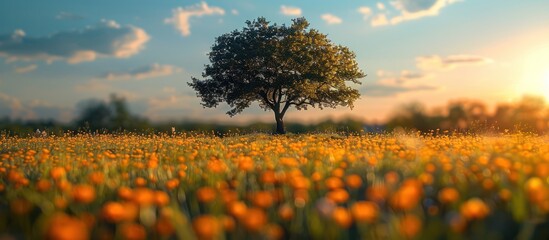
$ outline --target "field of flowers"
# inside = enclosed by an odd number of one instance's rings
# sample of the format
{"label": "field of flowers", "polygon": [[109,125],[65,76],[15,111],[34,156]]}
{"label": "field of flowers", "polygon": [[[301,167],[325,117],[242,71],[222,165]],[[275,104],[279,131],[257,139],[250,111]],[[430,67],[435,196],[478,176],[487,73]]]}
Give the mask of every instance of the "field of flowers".
{"label": "field of flowers", "polygon": [[0,239],[322,239],[549,239],[549,137],[522,134],[494,136],[394,134],[345,136],[322,134],[275,136],[260,134],[224,137],[182,134],[168,135],[85,135],[31,138],[0,137]]}

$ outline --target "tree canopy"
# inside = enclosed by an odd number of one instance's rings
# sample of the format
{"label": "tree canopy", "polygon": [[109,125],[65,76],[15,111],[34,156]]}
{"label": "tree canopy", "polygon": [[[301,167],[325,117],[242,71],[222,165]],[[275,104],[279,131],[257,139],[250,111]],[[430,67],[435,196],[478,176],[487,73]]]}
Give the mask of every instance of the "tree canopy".
{"label": "tree canopy", "polygon": [[315,107],[321,108],[343,106],[353,107],[353,102],[360,97],[359,91],[345,83],[350,82],[360,84],[358,79],[365,76],[358,66],[353,52],[346,47],[332,43],[325,35],[314,29],[309,29],[309,24],[305,18],[293,19],[291,26],[272,24],[264,18],[248,21],[242,30],[235,30],[217,37],[209,55],[210,64],[206,65],[202,75],[203,79],[193,78],[189,85],[196,90],[204,107],[215,107],[222,102],[227,103],[231,108],[226,114],[233,116],[240,113],[254,102],[258,102],[260,107],[274,112],[277,125],[277,133],[284,133],[283,118],[289,108],[294,107],[299,110]]}

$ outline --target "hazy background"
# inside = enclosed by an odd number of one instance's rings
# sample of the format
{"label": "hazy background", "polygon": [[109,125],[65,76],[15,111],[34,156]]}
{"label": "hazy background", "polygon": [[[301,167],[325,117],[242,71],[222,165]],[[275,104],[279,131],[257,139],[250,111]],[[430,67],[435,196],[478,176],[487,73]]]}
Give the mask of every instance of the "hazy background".
{"label": "hazy background", "polygon": [[291,110],[286,116],[287,122],[316,123],[329,118],[338,119],[350,117],[362,122],[384,123],[405,112],[402,106],[420,102],[424,112],[447,115],[453,101],[481,101],[487,114],[494,117],[498,103],[518,106],[524,95],[549,97],[549,2],[544,0],[510,1],[486,0],[457,0],[335,1],[331,0],[263,1],[240,0],[230,1],[175,1],[171,0],[151,1],[124,0],[112,1],[1,1],[0,8],[0,116],[15,120],[51,119],[65,123],[77,121],[84,105],[93,99],[107,103],[112,92],[123,98],[132,114],[144,117],[153,122],[178,122],[184,120],[237,124],[259,121],[272,121],[273,115],[255,106],[232,118],[226,115],[227,108],[203,109],[196,95],[187,85],[191,76],[199,76],[208,59],[206,55],[217,36],[244,27],[244,21],[263,16],[275,23],[288,24],[292,18],[304,16],[311,22],[311,26],[328,35],[335,43],[347,46],[355,52],[361,68],[367,75],[359,87],[362,95],[352,111],[345,108],[301,111]]}

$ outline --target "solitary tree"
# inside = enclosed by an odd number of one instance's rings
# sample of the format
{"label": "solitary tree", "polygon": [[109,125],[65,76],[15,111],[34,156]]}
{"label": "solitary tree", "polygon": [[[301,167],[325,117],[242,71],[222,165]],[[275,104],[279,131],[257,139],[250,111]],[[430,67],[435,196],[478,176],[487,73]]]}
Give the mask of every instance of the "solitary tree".
{"label": "solitary tree", "polygon": [[256,20],[246,22],[247,26],[240,31],[236,30],[217,37],[209,56],[210,64],[205,66],[202,80],[193,77],[189,85],[197,91],[197,96],[201,98],[203,107],[215,107],[221,102],[226,102],[231,108],[226,114],[233,116],[241,112],[255,101],[259,102],[259,106],[265,110],[273,110],[277,125],[276,132],[280,134],[285,134],[283,119],[288,109],[292,106],[299,110],[306,109],[310,106],[322,108],[327,107],[334,108],[339,105],[353,107],[353,102],[360,97],[358,90],[346,85],[347,81],[360,84],[358,79],[365,76],[359,68],[355,58],[355,54],[346,47],[334,44],[323,34],[314,29],[308,29],[309,25],[305,18],[293,19],[291,26],[271,24],[263,17]]}

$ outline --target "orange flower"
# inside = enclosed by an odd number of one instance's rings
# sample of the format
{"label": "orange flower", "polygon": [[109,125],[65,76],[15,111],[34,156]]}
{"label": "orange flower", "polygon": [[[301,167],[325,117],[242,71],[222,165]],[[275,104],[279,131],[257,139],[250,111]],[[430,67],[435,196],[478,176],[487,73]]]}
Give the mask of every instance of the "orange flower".
{"label": "orange flower", "polygon": [[247,210],[245,215],[241,219],[244,226],[247,230],[254,232],[259,231],[267,222],[267,216],[265,212],[261,209],[259,208],[251,208]]}
{"label": "orange flower", "polygon": [[368,199],[377,202],[384,202],[388,194],[388,191],[385,185],[375,185],[368,188],[367,189],[367,194],[366,194]]}
{"label": "orange flower", "polygon": [[344,203],[349,199],[349,195],[347,191],[343,189],[336,189],[327,193],[326,197],[336,203]]}
{"label": "orange flower", "polygon": [[239,158],[238,166],[239,170],[246,171],[252,171],[254,167],[254,163],[251,157],[247,156],[244,156]]}
{"label": "orange flower", "polygon": [[263,233],[264,232],[266,236],[266,239],[273,239],[271,240],[283,239],[284,235],[284,230],[279,225],[275,224],[268,224],[264,229]]}
{"label": "orange flower", "polygon": [[117,192],[119,197],[124,200],[130,200],[132,198],[133,194],[133,190],[131,188],[125,187],[120,187]]}
{"label": "orange flower", "polygon": [[86,204],[90,203],[94,201],[96,197],[96,192],[94,187],[90,185],[78,185],[73,188],[73,199],[77,202]]}
{"label": "orange flower", "polygon": [[33,208],[33,204],[27,200],[23,198],[19,198],[19,199],[12,200],[10,203],[10,208],[12,212],[13,213],[17,215],[25,215],[29,213]]}
{"label": "orange flower", "polygon": [[345,172],[344,169],[340,168],[337,168],[332,171],[332,176],[340,178],[344,176]]}
{"label": "orange flower", "polygon": [[396,184],[399,180],[400,178],[398,174],[395,171],[391,171],[385,174],[385,181],[389,184]]}
{"label": "orange flower", "polygon": [[50,218],[46,233],[45,239],[66,240],[84,240],[89,239],[89,231],[86,225],[86,223],[81,220],[67,215],[63,213],[56,213]]}
{"label": "orange flower", "polygon": [[512,196],[512,192],[508,189],[501,189],[498,194],[500,198],[504,201],[508,201],[510,200]]}
{"label": "orange flower", "polygon": [[147,180],[145,178],[141,177],[137,177],[134,181],[134,184],[138,187],[143,187],[147,184]]}
{"label": "orange flower", "polygon": [[140,188],[133,190],[133,194],[132,198],[133,202],[140,206],[146,206],[151,205],[154,201],[154,193],[151,189],[145,188]]}
{"label": "orange flower", "polygon": [[223,229],[226,231],[231,232],[235,229],[236,225],[234,218],[229,216],[223,215],[221,218],[222,226],[223,224]]}
{"label": "orange flower", "polygon": [[227,169],[227,165],[222,161],[218,159],[211,159],[207,164],[207,168],[211,171],[215,173],[221,173],[226,171]]}
{"label": "orange flower", "polygon": [[221,227],[218,220],[214,217],[209,215],[203,215],[195,218],[192,223],[193,229],[199,240],[200,239],[208,240],[210,239],[214,239],[219,235],[221,231]]}
{"label": "orange flower", "polygon": [[168,190],[172,190],[179,186],[180,182],[179,179],[171,179],[167,181],[166,182],[166,187]]}
{"label": "orange flower", "polygon": [[363,182],[361,177],[359,175],[355,174],[351,174],[346,177],[345,180],[346,183],[349,188],[357,189],[361,187]]}
{"label": "orange flower", "polygon": [[104,181],[104,174],[101,172],[91,172],[89,176],[89,180],[94,184],[98,185],[103,183]]}
{"label": "orange flower", "polygon": [[310,185],[310,183],[308,179],[302,176],[296,176],[291,178],[291,183],[290,181],[291,186],[295,189],[309,189]]}
{"label": "orange flower", "polygon": [[66,192],[68,191],[72,188],[72,184],[68,181],[65,179],[61,179],[55,182],[57,187],[60,191]]}
{"label": "orange flower", "polygon": [[253,194],[253,201],[254,205],[255,205],[262,208],[268,208],[272,205],[274,201],[272,193],[267,191],[260,191]]}
{"label": "orange flower", "polygon": [[61,167],[55,167],[50,170],[50,175],[52,179],[57,180],[58,180],[65,177],[66,176],[66,172],[65,168]]}
{"label": "orange flower", "polygon": [[276,180],[275,172],[271,170],[266,170],[268,171],[263,172],[261,176],[260,181],[265,184],[273,184],[277,181]]}
{"label": "orange flower", "polygon": [[120,226],[120,230],[121,234],[125,240],[140,240],[147,239],[147,233],[145,227],[140,224],[136,223],[126,223]]}
{"label": "orange flower", "polygon": [[118,202],[108,202],[103,206],[102,210],[101,215],[102,213],[103,218],[110,222],[114,223],[119,222],[124,219],[125,219],[126,214],[125,210],[124,205]]}
{"label": "orange flower", "polygon": [[360,201],[354,203],[351,208],[351,212],[356,222],[366,222],[371,223],[373,222],[378,218],[379,208],[375,203],[367,201]]}
{"label": "orange flower", "polygon": [[406,180],[398,190],[394,194],[391,198],[391,206],[396,209],[405,211],[410,210],[417,206],[421,198],[422,193],[421,182],[414,180]]}
{"label": "orange flower", "polygon": [[422,227],[422,221],[417,216],[413,215],[406,215],[400,219],[399,229],[400,229],[401,234],[408,238],[411,238],[415,236],[421,231]]}
{"label": "orange flower", "polygon": [[201,202],[206,203],[208,203],[214,201],[216,198],[217,194],[215,189],[211,187],[200,187],[196,192],[197,199]]}
{"label": "orange flower", "polygon": [[166,192],[162,191],[155,191],[154,196],[154,203],[158,206],[164,206],[168,204],[170,200],[170,198],[168,194]]}
{"label": "orange flower", "polygon": [[305,204],[309,199],[309,192],[307,190],[303,189],[298,189],[294,191],[294,198],[295,202],[297,202]]}
{"label": "orange flower", "polygon": [[476,198],[473,198],[462,204],[461,208],[460,206],[460,211],[463,216],[467,219],[471,220],[472,219],[481,219],[485,217],[489,214],[490,210],[488,206],[480,199]]}
{"label": "orange flower", "polygon": [[58,197],[54,198],[54,203],[55,207],[59,209],[63,209],[67,207],[68,203],[67,199],[63,197]]}
{"label": "orange flower", "polygon": [[294,210],[290,205],[286,204],[283,204],[278,210],[278,214],[280,218],[286,221],[288,221],[292,219],[294,215]]}
{"label": "orange flower", "polygon": [[544,185],[543,180],[537,177],[531,177],[525,184],[525,189],[529,194],[534,193],[541,190],[542,189]]}
{"label": "orange flower", "polygon": [[325,182],[326,187],[330,190],[334,190],[340,188],[342,188],[344,185],[343,181],[340,178],[336,177],[330,177],[326,179]]}
{"label": "orange flower", "polygon": [[238,192],[232,190],[224,189],[225,190],[221,190],[221,198],[225,204],[227,204],[234,201],[237,201],[239,197],[238,194]]}
{"label": "orange flower", "polygon": [[351,215],[347,209],[342,207],[337,207],[333,210],[332,214],[332,218],[340,227],[345,228],[349,228],[351,225],[353,220]]}
{"label": "orange flower", "polygon": [[160,235],[166,237],[171,236],[175,231],[174,227],[169,218],[164,217],[160,217],[157,221],[154,226],[155,227],[155,231]]}
{"label": "orange flower", "polygon": [[442,204],[443,203],[448,204],[456,202],[459,199],[460,195],[458,191],[454,188],[450,187],[444,187],[446,188],[441,189],[438,194],[438,198]]}
{"label": "orange flower", "polygon": [[44,179],[40,179],[36,184],[36,190],[43,193],[49,191],[52,185],[52,183],[48,180]]}
{"label": "orange flower", "polygon": [[229,203],[227,211],[233,216],[237,218],[241,218],[242,217],[246,214],[247,210],[247,207],[245,203],[240,201],[237,201]]}

